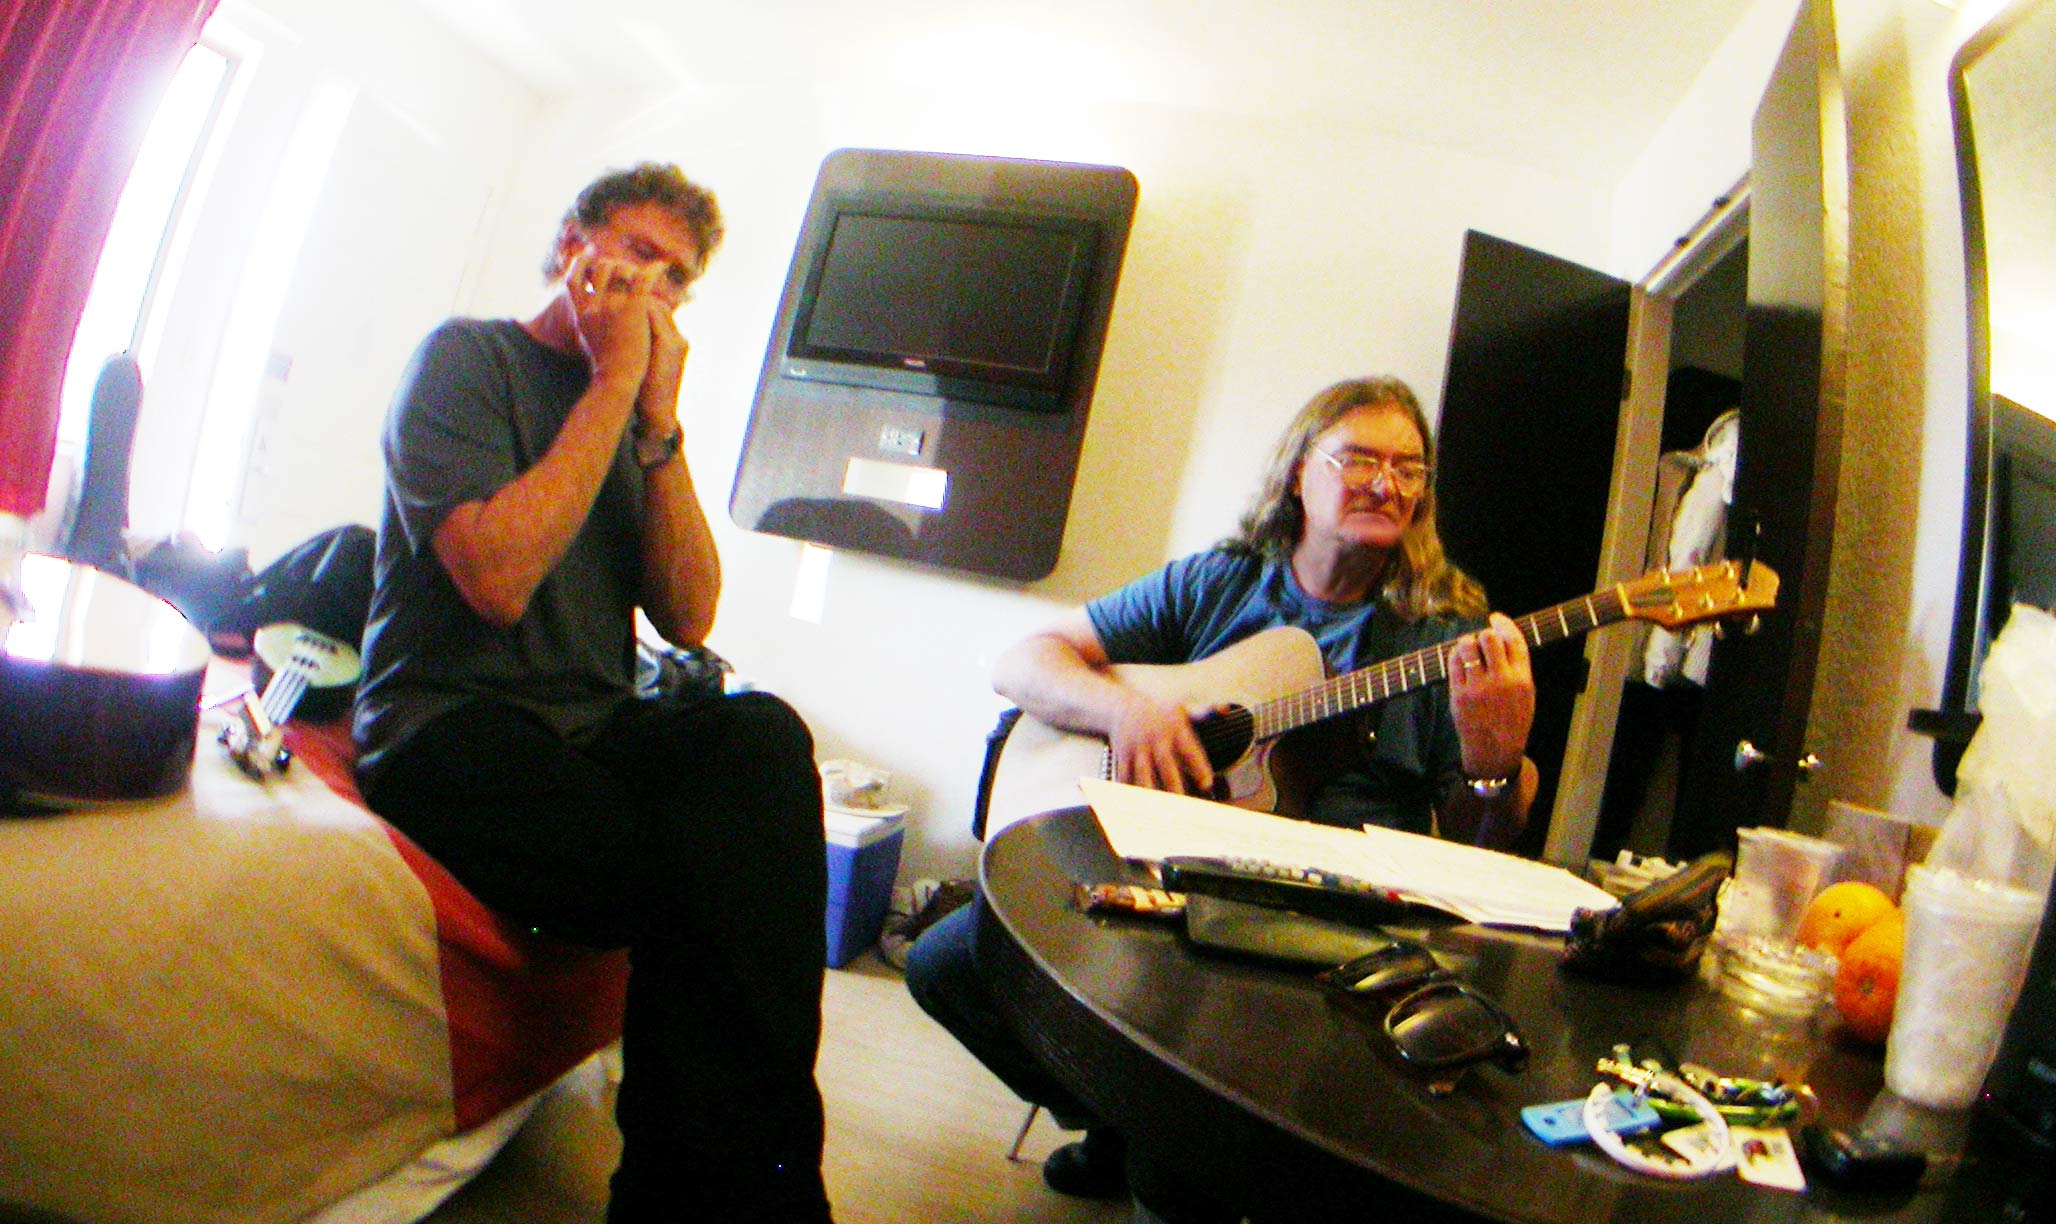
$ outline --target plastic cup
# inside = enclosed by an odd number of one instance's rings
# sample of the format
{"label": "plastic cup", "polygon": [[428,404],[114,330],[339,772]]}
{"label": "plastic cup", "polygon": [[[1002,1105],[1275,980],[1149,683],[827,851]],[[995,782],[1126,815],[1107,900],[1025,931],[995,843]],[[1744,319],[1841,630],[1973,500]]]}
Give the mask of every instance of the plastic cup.
{"label": "plastic cup", "polygon": [[1844,851],[1844,847],[1825,840],[1775,828],[1757,827],[1737,830],[1738,852],[1734,876],[1721,903],[1716,930],[1721,943],[1730,945],[1755,935],[1775,944],[1788,944],[1795,938],[1804,911]]}
{"label": "plastic cup", "polygon": [[1885,1085],[1902,1098],[1935,1108],[1958,1109],[1971,1106],[1996,1055],[2009,1014],[2025,977],[2028,956],[2042,916],[2042,900],[2035,892],[1924,866],[1911,867],[1902,903],[1906,919],[1905,947],[1884,1070]]}

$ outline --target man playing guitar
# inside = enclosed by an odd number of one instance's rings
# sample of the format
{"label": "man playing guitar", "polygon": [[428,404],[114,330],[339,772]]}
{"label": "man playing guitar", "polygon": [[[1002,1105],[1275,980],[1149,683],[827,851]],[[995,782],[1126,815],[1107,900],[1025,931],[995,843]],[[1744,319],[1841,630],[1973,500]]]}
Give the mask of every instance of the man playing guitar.
{"label": "man playing guitar", "polygon": [[[1435,529],[1432,440],[1412,390],[1395,378],[1341,381],[1312,398],[1286,430],[1238,535],[1213,549],[1178,560],[1068,615],[1009,649],[995,665],[994,687],[1036,721],[1106,739],[1116,779],[1161,789],[1211,794],[1216,773],[1186,707],[1124,681],[1117,664],[1192,664],[1280,624],[1310,632],[1330,672],[1341,673],[1431,645],[1449,683],[1405,693],[1356,718],[1322,724],[1329,768],[1308,787],[1305,808],[1289,814],[1350,827],[1373,823],[1504,848],[1521,832],[1538,784],[1535,766],[1523,756],[1536,702],[1527,641],[1507,616],[1488,613],[1483,590],[1446,560]],[[911,952],[907,980],[918,1001],[1019,1094],[1048,1108],[1061,1125],[1088,1128],[1086,1139],[1058,1149],[1045,1164],[1045,1180],[1062,1192],[1110,1198],[1124,1187],[1124,1143],[1054,1080],[993,1017],[971,958],[975,911],[968,906],[926,931]],[[1212,1219],[1206,1208],[1176,1203],[1175,1185],[1158,1181],[1147,1161],[1132,1163],[1137,1201],[1166,1219]]]}

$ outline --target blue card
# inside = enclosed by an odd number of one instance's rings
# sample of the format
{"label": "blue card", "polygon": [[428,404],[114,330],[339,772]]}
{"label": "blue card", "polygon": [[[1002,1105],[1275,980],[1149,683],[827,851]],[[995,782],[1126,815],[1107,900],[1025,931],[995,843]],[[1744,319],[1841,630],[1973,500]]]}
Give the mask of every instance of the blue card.
{"label": "blue card", "polygon": [[[1523,1107],[1521,1112],[1522,1123],[1538,1138],[1553,1147],[1590,1140],[1584,1120],[1585,1099]],[[1639,1102],[1631,1091],[1618,1090],[1604,1108],[1604,1126],[1613,1133],[1634,1133],[1660,1125],[1661,1117],[1645,1102]]]}

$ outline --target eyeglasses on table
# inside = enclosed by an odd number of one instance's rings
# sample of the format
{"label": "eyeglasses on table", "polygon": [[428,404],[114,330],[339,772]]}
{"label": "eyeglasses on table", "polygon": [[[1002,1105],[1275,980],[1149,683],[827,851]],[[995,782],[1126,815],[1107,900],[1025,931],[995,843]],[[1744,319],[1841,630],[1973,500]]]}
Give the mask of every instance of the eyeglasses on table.
{"label": "eyeglasses on table", "polygon": [[1411,1065],[1439,1074],[1433,1088],[1447,1092],[1464,1069],[1488,1061],[1513,1074],[1525,1069],[1529,1053],[1515,1021],[1499,1004],[1444,967],[1425,945],[1409,940],[1396,940],[1391,944],[1321,973],[1316,978],[1337,1001],[1375,1017],[1401,1058]]}

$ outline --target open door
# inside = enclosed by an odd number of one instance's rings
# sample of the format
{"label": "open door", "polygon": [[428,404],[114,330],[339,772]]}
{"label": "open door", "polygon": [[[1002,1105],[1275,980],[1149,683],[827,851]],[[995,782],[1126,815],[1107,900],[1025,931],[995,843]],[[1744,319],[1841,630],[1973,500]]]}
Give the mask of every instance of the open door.
{"label": "open door", "polygon": [[[1846,368],[1847,146],[1831,0],[1804,3],[1754,121],[1748,216],[1748,285],[1742,372],[1740,461],[1728,521],[1727,556],[1767,563],[1781,576],[1780,605],[1749,634],[1731,628],[1715,646],[1689,756],[1664,852],[1676,859],[1731,845],[1736,827],[1786,822],[1796,788],[1815,765],[1804,743],[1828,582]],[[1622,522],[1606,533],[1607,472],[1614,463],[1630,290],[1610,277],[1476,233],[1468,238],[1441,423],[1440,522],[1453,559],[1484,582],[1495,606],[1516,613],[1576,596],[1619,571]],[[1577,865],[1587,854],[1610,740],[1565,746],[1577,696],[1586,678],[1586,658],[1560,649],[1537,654],[1538,712],[1529,752],[1544,773],[1535,813],[1551,813],[1560,789],[1579,819],[1548,843],[1551,860]],[[1550,821],[1536,817],[1520,848],[1531,855],[1542,849]],[[1620,666],[1599,678],[1618,686]]]}
{"label": "open door", "polygon": [[1668,846],[1671,858],[1732,846],[1736,827],[1785,823],[1797,787],[1813,767],[1804,741],[1827,591],[1845,382],[1848,157],[1831,0],[1807,0],[1755,116],[1739,464],[1728,522],[1727,555],[1767,562],[1781,577],[1779,608],[1752,633],[1729,632],[1714,646],[1691,773],[1696,785],[1681,794]]}
{"label": "open door", "polygon": [[[1494,607],[1516,616],[1587,594],[1597,582],[1622,397],[1630,286],[1614,277],[1486,234],[1470,232],[1466,239],[1438,432],[1437,514],[1443,541],[1454,562],[1484,584]],[[1517,849],[1538,856],[1544,844],[1574,706],[1585,679],[1585,657],[1573,646],[1535,652],[1537,711],[1528,751],[1542,775],[1533,818]]]}

